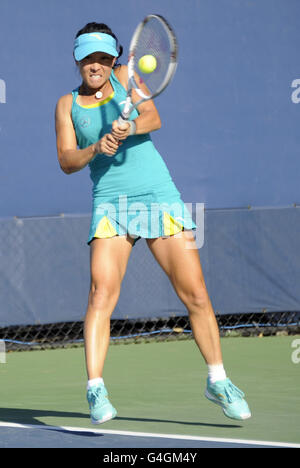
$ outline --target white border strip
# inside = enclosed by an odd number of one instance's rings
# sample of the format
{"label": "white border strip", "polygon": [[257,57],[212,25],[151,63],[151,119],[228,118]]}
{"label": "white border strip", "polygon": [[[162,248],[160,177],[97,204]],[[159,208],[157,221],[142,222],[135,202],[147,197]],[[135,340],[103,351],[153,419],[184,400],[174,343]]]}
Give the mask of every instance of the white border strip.
{"label": "white border strip", "polygon": [[228,443],[252,445],[288,448],[300,448],[300,444],[268,441],[254,440],[240,439],[224,438],[206,437],[173,434],[148,433],[144,432],[120,431],[103,429],[84,428],[80,427],[60,426],[36,425],[4,422],[0,422],[0,427],[4,427],[28,429],[62,430],[72,432],[83,432],[101,434],[107,434],[124,436],[143,437],[162,438],[182,440],[193,440],[207,442]]}

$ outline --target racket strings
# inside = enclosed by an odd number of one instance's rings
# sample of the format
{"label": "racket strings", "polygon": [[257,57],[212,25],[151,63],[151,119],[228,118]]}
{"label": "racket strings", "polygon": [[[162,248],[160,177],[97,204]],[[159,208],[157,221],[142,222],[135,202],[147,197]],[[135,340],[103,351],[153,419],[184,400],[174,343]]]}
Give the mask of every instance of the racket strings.
{"label": "racket strings", "polygon": [[[146,85],[151,95],[155,94],[165,80],[168,73],[172,55],[174,52],[174,47],[170,39],[170,37],[166,28],[157,18],[151,18],[144,26],[138,38],[135,48],[134,70]],[[138,64],[141,57],[146,55],[151,55],[155,57],[156,61],[156,67],[154,71],[150,73],[143,73],[139,68]]]}

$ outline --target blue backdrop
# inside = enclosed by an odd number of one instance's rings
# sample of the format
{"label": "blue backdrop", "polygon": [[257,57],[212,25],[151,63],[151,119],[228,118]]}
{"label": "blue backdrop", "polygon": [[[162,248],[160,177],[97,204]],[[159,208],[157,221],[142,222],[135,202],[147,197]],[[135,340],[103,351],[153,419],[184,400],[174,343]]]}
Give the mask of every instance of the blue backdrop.
{"label": "blue backdrop", "polygon": [[60,171],[57,163],[54,130],[54,110],[58,97],[71,91],[80,81],[72,56],[73,39],[76,33],[87,21],[105,21],[116,33],[125,49],[121,62],[126,63],[129,40],[136,25],[147,13],[157,12],[167,17],[176,31],[179,43],[179,66],[173,84],[156,100],[164,126],[153,138],[186,202],[204,202],[207,208],[221,208],[251,206],[283,206],[299,203],[300,146],[299,117],[300,76],[299,59],[300,30],[299,26],[300,0],[151,0],[117,0],[110,2],[71,0],[0,0],[0,79],[6,83],[6,96],[3,104],[3,82],[0,103],[0,216],[25,216],[67,213],[87,213],[90,209],[90,186],[88,169],[68,177]]}
{"label": "blue backdrop", "polygon": [[[300,291],[299,287],[300,265],[298,253],[300,249],[300,208],[272,209],[211,210],[206,213],[205,232],[205,243],[200,253],[207,286],[215,311],[219,314],[232,314],[266,312],[300,312]],[[3,254],[0,260],[0,326],[77,321],[82,320],[85,314],[89,285],[89,248],[82,244],[90,223],[90,216],[72,216],[0,220],[0,242]],[[154,260],[144,241],[139,241],[133,249],[123,283],[119,301],[113,314],[113,318],[157,318],[186,315],[186,309],[170,286],[169,280]]]}
{"label": "blue backdrop", "polygon": [[[174,79],[170,86],[156,101],[163,123],[162,130],[153,134],[153,140],[164,158],[185,202],[206,204],[205,241],[201,253],[206,280],[215,307],[221,314],[255,311],[300,310],[300,244],[300,194],[299,187],[300,165],[299,151],[300,83],[299,49],[300,39],[300,0],[290,0],[117,0],[113,2],[67,0],[1,0],[0,8],[0,325],[81,319],[84,313],[89,283],[87,235],[91,202],[91,186],[88,169],[68,176],[59,169],[56,153],[54,115],[57,99],[77,87],[81,80],[72,57],[74,35],[89,21],[106,22],[114,31],[125,48],[121,63],[126,63],[130,37],[138,22],[149,13],[159,13],[167,18],[177,33],[179,45],[179,65]],[[116,313],[121,317],[185,312],[158,272],[157,266],[142,244],[137,244]],[[147,280],[139,284],[139,294],[135,295],[136,281],[147,264]],[[66,218],[51,218],[62,213],[68,214]]]}

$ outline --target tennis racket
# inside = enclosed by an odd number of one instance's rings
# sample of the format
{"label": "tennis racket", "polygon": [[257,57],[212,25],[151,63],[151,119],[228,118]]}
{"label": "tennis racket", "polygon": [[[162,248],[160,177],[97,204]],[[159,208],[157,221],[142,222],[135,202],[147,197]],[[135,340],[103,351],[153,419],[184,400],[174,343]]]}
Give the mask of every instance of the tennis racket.
{"label": "tennis racket", "polygon": [[[176,37],[172,29],[166,20],[162,16],[153,14],[146,17],[137,27],[130,42],[128,64],[128,84],[126,100],[122,113],[117,122],[121,124],[129,120],[130,115],[141,103],[154,98],[160,94],[167,86],[171,81],[176,71],[178,50]],[[155,58],[155,68],[152,72],[146,73],[139,68],[140,59],[146,56],[151,56]],[[133,88],[141,99],[135,103],[132,102],[132,94]],[[143,82],[143,92],[140,87]]]}

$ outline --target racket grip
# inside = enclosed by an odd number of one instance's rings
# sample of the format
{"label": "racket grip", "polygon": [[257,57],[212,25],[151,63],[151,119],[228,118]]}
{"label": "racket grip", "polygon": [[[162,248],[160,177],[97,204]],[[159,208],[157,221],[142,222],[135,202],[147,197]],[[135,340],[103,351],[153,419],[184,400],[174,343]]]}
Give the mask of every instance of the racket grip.
{"label": "racket grip", "polygon": [[136,125],[134,121],[131,121],[127,119],[125,119],[121,116],[119,116],[118,120],[118,124],[121,125],[126,124],[124,123],[129,123],[130,127],[130,136],[133,135],[135,135],[136,131]]}
{"label": "racket grip", "polygon": [[125,119],[121,116],[119,116],[118,120],[118,124],[120,125],[124,124],[128,122],[128,119]]}

